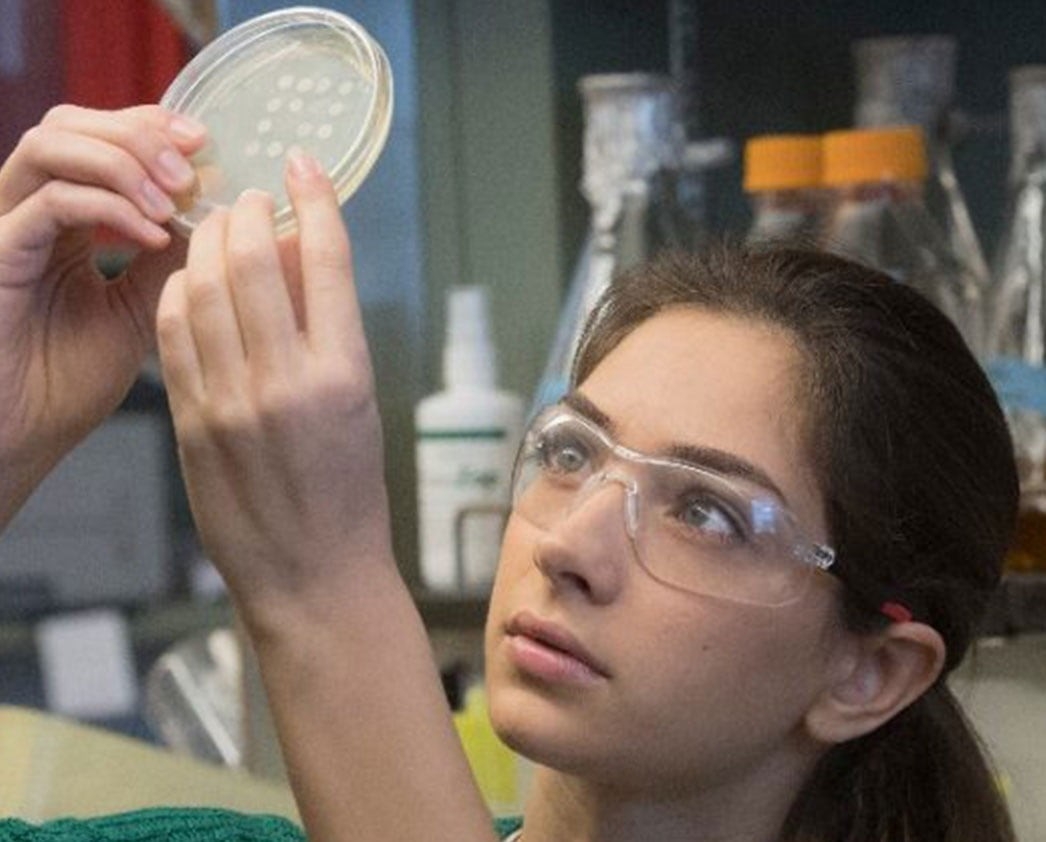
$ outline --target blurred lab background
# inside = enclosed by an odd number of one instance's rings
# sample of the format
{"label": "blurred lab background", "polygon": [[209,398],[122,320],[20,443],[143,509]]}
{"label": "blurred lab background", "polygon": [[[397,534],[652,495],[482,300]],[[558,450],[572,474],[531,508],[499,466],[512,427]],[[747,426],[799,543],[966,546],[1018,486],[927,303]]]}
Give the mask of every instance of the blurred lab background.
{"label": "blurred lab background", "polygon": [[[389,442],[387,461],[398,557],[429,627],[461,733],[494,808],[514,810],[525,787],[527,769],[495,742],[484,721],[479,644],[488,578],[430,578],[418,524],[431,480],[417,466],[452,457],[430,450],[419,432],[422,400],[445,390],[440,359],[455,330],[447,314],[460,286],[482,288],[481,317],[496,351],[496,385],[526,410],[555,393],[572,330],[604,277],[665,239],[692,245],[714,236],[750,237],[759,222],[761,194],[783,201],[798,183],[751,182],[755,140],[779,135],[818,138],[857,126],[919,125],[925,169],[913,178],[944,190],[944,210],[925,208],[941,229],[942,267],[962,266],[979,301],[973,316],[982,356],[1006,395],[1026,467],[1024,535],[976,652],[955,683],[995,750],[1023,839],[1046,838],[1046,516],[1044,485],[1043,358],[1020,329],[1046,276],[1016,229],[1043,221],[1017,198],[1041,196],[1039,134],[1046,145],[1046,4],[1033,0],[985,2],[874,0],[344,0],[318,3],[356,18],[386,50],[395,80],[395,112],[387,147],[367,181],[344,208],[353,232],[359,286]],[[72,744],[116,733],[215,768],[246,769],[264,783],[256,797],[285,809],[282,771],[252,665],[243,654],[221,584],[197,544],[178,475],[162,384],[155,365],[147,365],[123,408],[58,469],[0,540],[0,706],[0,719],[37,711],[46,719],[0,721],[0,759],[11,766],[11,729],[50,728],[52,715],[95,729],[68,737]],[[23,133],[59,101],[109,109],[157,100],[182,66],[217,34],[249,18],[293,3],[258,0],[0,0],[0,159],[7,156]],[[58,786],[40,789],[43,770],[0,796],[0,810],[38,817],[77,807],[51,801]],[[820,220],[837,219],[846,185],[809,184]],[[606,176],[607,161],[592,153],[595,143],[644,185],[640,200]],[[118,273],[126,255],[103,241],[102,270]],[[654,231],[666,208],[675,218],[672,237]],[[1015,91],[1024,91],[1023,123],[1015,119]],[[472,505],[497,508],[504,500],[477,498]],[[861,44],[880,57],[860,65]],[[470,535],[459,528],[448,540],[467,543]]]}

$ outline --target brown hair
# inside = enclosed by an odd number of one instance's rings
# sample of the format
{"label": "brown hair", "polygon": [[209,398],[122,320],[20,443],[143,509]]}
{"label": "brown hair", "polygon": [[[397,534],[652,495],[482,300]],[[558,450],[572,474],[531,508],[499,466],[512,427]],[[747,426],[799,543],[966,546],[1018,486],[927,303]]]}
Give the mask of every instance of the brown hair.
{"label": "brown hair", "polygon": [[885,600],[899,601],[940,633],[948,649],[944,674],[926,694],[874,733],[829,750],[798,797],[783,829],[782,839],[851,842],[1012,842],[1010,820],[980,745],[943,678],[963,658],[999,576],[1016,517],[1018,485],[1009,430],[991,386],[953,324],[919,293],[865,266],[819,252],[793,249],[737,250],[723,247],[702,255],[672,254],[618,277],[593,310],[575,358],[572,379],[576,386],[635,326],[667,308],[694,307],[762,321],[788,330],[805,358],[800,386],[807,413],[807,452],[824,499],[829,533],[844,589],[843,620],[855,631],[871,631],[887,621],[878,609]]}

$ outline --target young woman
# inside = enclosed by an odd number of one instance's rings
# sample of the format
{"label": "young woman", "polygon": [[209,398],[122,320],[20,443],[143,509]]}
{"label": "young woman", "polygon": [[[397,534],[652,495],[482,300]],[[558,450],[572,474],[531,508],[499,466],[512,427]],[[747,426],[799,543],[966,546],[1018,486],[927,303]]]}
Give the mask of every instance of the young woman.
{"label": "young woman", "polygon": [[[670,812],[669,827],[682,837],[790,839],[1006,839],[1011,832],[990,774],[943,678],[963,657],[999,571],[1012,526],[1017,493],[1007,432],[991,390],[951,324],[914,292],[862,267],[804,251],[738,255],[725,252],[710,259],[672,257],[619,279],[597,309],[578,354],[564,435],[550,424],[533,442],[559,502],[596,463],[625,489],[634,476],[638,512],[629,549],[645,575],[609,564],[621,535],[597,527],[595,498],[567,518],[520,493],[505,541],[488,632],[488,680],[493,720],[508,741],[571,774],[540,773],[532,810],[544,822],[564,811],[555,795],[565,785],[576,801],[606,792],[606,802],[583,818],[628,816],[622,792],[697,793],[696,813]],[[569,616],[591,658],[616,689],[613,706],[574,707],[574,699],[532,665],[526,645],[499,637],[519,607]],[[633,450],[690,459],[734,479],[730,488],[659,468],[621,468],[610,441]],[[637,835],[661,838],[662,811],[635,815]],[[513,579],[528,563],[543,572],[546,583]],[[592,838],[613,838],[613,832],[599,826]]]}
{"label": "young woman", "polygon": [[[1013,835],[988,767],[944,680],[965,652],[998,574],[1015,515],[1017,487],[1008,431],[988,383],[951,323],[916,293],[860,266],[812,252],[720,253],[702,258],[674,256],[620,278],[597,308],[577,356],[573,392],[536,419],[523,442],[486,636],[487,680],[492,719],[500,735],[539,766],[520,830],[526,842],[660,840],[1010,840]],[[391,555],[378,414],[344,231],[331,187],[310,158],[294,156],[287,176],[302,235],[277,243],[268,197],[252,193],[205,221],[191,239],[187,262],[164,286],[156,324],[185,476],[201,537],[224,575],[256,648],[306,829],[314,840],[494,839],[494,833],[456,741],[422,625]],[[199,139],[150,110],[115,116],[67,112],[61,155],[42,141],[16,152],[0,175],[0,292],[22,306],[0,339],[20,363],[0,370],[0,389],[31,396],[66,363],[51,348],[96,333],[57,329],[79,318],[120,347],[118,331],[87,307],[49,307],[33,302],[71,298],[76,287],[59,279],[86,254],[47,263],[67,225],[126,218],[125,231],[149,230],[141,179],[156,158],[127,126],[149,125],[164,151],[190,152]],[[0,429],[3,464],[48,464],[38,453],[60,453],[76,435],[33,437],[11,412]],[[76,406],[99,406],[96,384],[79,384],[79,404],[38,403],[51,428],[81,431]],[[113,838],[139,832],[133,815],[71,826]],[[225,814],[216,825],[257,837],[271,832]],[[40,474],[3,488],[9,509]],[[129,156],[140,168],[134,181],[119,175]],[[152,232],[137,239],[147,249],[167,243]],[[168,194],[180,186],[156,173],[153,182]],[[18,339],[30,327],[45,338],[38,345]],[[183,833],[195,818],[177,813],[172,820]],[[36,829],[7,823],[27,839]],[[74,189],[89,182],[92,202]]]}

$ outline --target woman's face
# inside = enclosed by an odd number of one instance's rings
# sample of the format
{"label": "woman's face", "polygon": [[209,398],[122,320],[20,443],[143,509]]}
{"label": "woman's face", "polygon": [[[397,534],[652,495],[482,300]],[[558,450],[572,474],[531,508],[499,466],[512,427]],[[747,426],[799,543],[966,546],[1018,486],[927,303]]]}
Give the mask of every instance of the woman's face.
{"label": "woman's face", "polygon": [[[830,683],[834,664],[843,656],[846,636],[836,622],[837,582],[819,572],[799,601],[772,608],[711,598],[665,587],[636,563],[623,521],[622,489],[594,495],[554,528],[541,530],[514,513],[507,528],[486,631],[486,671],[492,722],[508,743],[540,763],[625,786],[669,785],[686,781],[706,785],[736,778],[815,750],[803,728],[803,714]],[[801,443],[803,413],[795,395],[800,356],[786,333],[763,324],[695,309],[674,309],[642,323],[605,358],[579,388],[580,397],[603,415],[618,443],[646,454],[663,454],[678,444],[711,448],[744,460],[764,473],[782,493],[807,536],[826,542],[822,502]],[[573,650],[577,658],[563,656],[559,649]]]}

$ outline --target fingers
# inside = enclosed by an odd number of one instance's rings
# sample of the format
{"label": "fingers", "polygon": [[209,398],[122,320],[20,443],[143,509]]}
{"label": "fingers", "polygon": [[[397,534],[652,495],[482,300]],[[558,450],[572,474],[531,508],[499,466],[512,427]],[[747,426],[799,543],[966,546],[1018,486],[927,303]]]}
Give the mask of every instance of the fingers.
{"label": "fingers", "polygon": [[273,229],[273,200],[267,194],[254,190],[245,192],[237,201],[229,218],[227,249],[229,283],[244,347],[253,367],[264,376],[290,372],[299,340],[296,318]]}
{"label": "fingers", "polygon": [[186,270],[181,270],[172,275],[162,290],[157,308],[157,344],[172,412],[176,418],[181,417],[185,407],[198,405],[203,392],[204,385],[196,348],[190,324],[188,297],[186,293]]}
{"label": "fingers", "polygon": [[47,184],[2,218],[10,235],[4,238],[12,251],[27,250],[52,240],[62,228],[72,228],[105,225],[142,247],[157,249],[166,246],[170,241],[170,235],[160,225],[141,214],[138,208],[124,197],[97,187],[58,181]]}
{"label": "fingers", "polygon": [[[159,322],[182,318],[188,321],[188,334],[169,328],[173,339],[160,341],[171,346],[161,357],[172,359],[191,386],[197,378],[209,395],[242,395],[258,386],[286,384],[309,366],[306,357],[338,359],[365,376],[369,374],[369,359],[352,279],[350,247],[335,195],[328,179],[312,159],[295,159],[289,167],[288,188],[300,224],[296,249],[294,239],[276,242],[272,198],[255,190],[244,193],[230,210],[217,209],[192,234],[185,272],[174,276],[160,299]],[[306,342],[302,341],[302,323],[306,326]],[[195,363],[184,362],[193,351]]]}
{"label": "fingers", "polygon": [[278,238],[277,247],[282,268],[291,300],[299,333],[304,335],[306,330],[305,315],[305,310],[301,280],[301,269],[298,237],[296,235]]}
{"label": "fingers", "polygon": [[[175,205],[167,191],[175,192],[177,188],[164,188],[131,152],[113,144],[88,136],[55,128],[44,130],[36,128],[23,139],[23,145],[28,146],[34,167],[34,171],[23,171],[23,178],[4,185],[4,192],[14,194],[9,206],[29,195],[41,186],[54,179],[74,183],[104,186],[129,200],[147,217],[157,222],[166,222],[175,211]],[[177,180],[167,177],[166,184],[177,183],[184,189],[191,183],[191,169],[185,159],[177,158],[187,170],[187,177]],[[7,196],[0,196],[1,203]]]}
{"label": "fingers", "polygon": [[236,394],[242,390],[246,375],[247,365],[241,331],[234,308],[228,278],[226,254],[230,212],[219,208],[211,213],[196,229],[190,241],[184,283],[187,311],[201,376],[208,390],[218,394]]}
{"label": "fingers", "polygon": [[289,156],[286,182],[289,195],[298,220],[300,242],[299,247],[302,275],[303,299],[310,347],[318,353],[332,353],[356,358],[367,353],[352,269],[350,244],[333,187],[315,159],[299,153]]}
{"label": "fingers", "polygon": [[229,209],[216,209],[197,227],[190,240],[185,270],[177,276],[181,291],[172,291],[161,318],[184,318],[189,322],[190,345],[177,335],[183,351],[194,350],[199,379],[208,392],[217,395],[241,395],[249,383],[288,375],[295,366],[300,342],[297,324],[275,237],[272,198],[259,191],[248,191]]}
{"label": "fingers", "polygon": [[60,106],[51,110],[40,124],[26,133],[0,172],[0,213],[6,212],[50,181],[57,180],[99,187],[122,196],[134,205],[143,216],[156,222],[165,222],[175,210],[171,196],[191,189],[195,176],[187,157],[202,147],[206,138],[204,128],[155,106],[145,106],[117,112],[101,112],[69,106]]}

